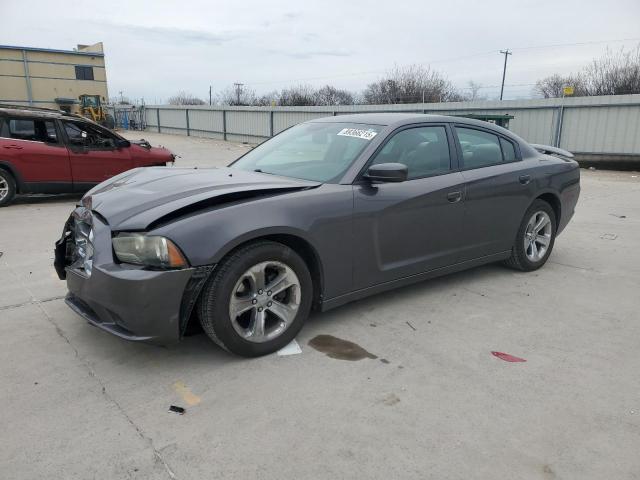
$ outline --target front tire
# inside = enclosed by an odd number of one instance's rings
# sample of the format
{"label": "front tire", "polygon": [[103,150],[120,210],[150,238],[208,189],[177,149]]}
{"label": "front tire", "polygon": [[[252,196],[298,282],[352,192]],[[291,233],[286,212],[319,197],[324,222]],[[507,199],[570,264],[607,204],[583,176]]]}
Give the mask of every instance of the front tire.
{"label": "front tire", "polygon": [[297,253],[285,245],[270,241],[259,241],[240,248],[221,261],[204,287],[199,303],[198,311],[201,324],[208,336],[216,343],[227,350],[240,356],[255,357],[275,352],[292,341],[299,332],[308,316],[312,304],[313,286],[308,267]]}
{"label": "front tire", "polygon": [[13,200],[15,196],[16,192],[16,186],[15,181],[12,175],[4,169],[0,169],[0,208],[9,205]]}
{"label": "front tire", "polygon": [[508,267],[523,271],[530,271],[537,270],[545,264],[550,255],[554,245],[556,233],[556,216],[552,207],[545,201],[536,198],[525,214],[515,239],[510,258],[504,262]]}

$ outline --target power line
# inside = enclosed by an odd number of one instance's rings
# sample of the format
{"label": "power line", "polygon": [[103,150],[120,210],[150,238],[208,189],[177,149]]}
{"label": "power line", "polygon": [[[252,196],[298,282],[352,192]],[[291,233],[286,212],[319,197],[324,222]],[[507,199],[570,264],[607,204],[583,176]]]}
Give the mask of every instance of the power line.
{"label": "power line", "polygon": [[591,41],[570,43],[558,44],[553,44],[534,46],[512,48],[512,50],[526,50],[535,49],[554,48],[558,47],[579,46],[594,45],[598,44],[611,43],[616,43],[628,41],[640,41],[640,37],[629,38],[608,40]]}
{"label": "power line", "polygon": [[[270,85],[277,84],[289,84],[297,82],[320,80],[329,80],[333,79],[384,73],[388,72],[388,67],[387,69],[353,72],[345,74],[326,76],[309,77],[293,79],[280,80],[260,82],[255,82],[246,84],[252,86]],[[513,48],[510,51],[515,51],[539,49],[578,46],[582,46],[631,41],[640,41],[640,37],[633,37],[629,38],[578,42],[528,46]],[[468,55],[444,58],[420,62],[417,64],[430,64],[456,61],[485,56],[493,55],[500,51],[492,50]]]}

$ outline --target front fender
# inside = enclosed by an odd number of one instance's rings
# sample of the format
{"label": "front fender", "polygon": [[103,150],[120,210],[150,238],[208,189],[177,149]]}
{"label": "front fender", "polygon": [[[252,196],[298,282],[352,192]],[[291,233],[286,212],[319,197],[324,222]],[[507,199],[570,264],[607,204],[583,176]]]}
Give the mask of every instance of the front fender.
{"label": "front fender", "polygon": [[324,185],[318,188],[300,191],[205,210],[159,227],[150,233],[165,236],[177,244],[184,253],[192,266],[199,266],[217,263],[232,250],[242,244],[255,239],[271,236],[284,235],[301,239],[314,250],[326,279],[325,298],[345,293],[352,288],[352,250],[353,194],[351,185]]}

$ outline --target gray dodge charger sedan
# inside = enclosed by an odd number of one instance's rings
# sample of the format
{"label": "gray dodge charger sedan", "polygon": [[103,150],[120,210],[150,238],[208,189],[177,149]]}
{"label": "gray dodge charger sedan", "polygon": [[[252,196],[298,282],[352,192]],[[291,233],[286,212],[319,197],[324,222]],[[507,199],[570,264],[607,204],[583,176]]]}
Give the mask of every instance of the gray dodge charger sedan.
{"label": "gray dodge charger sedan", "polygon": [[454,117],[411,114],[364,114],[329,117],[299,124],[266,141],[225,168],[200,169],[147,167],[131,170],[102,183],[87,193],[69,218],[56,245],[56,271],[68,284],[67,304],[91,324],[125,339],[166,344],[181,339],[190,320],[198,321],[214,342],[234,353],[246,356],[264,355],[283,347],[297,335],[312,308],[326,310],[369,295],[497,260],[523,272],[538,269],[547,261],[557,236],[572,218],[579,194],[579,168],[569,152],[552,147],[532,146],[507,130],[481,121]]}

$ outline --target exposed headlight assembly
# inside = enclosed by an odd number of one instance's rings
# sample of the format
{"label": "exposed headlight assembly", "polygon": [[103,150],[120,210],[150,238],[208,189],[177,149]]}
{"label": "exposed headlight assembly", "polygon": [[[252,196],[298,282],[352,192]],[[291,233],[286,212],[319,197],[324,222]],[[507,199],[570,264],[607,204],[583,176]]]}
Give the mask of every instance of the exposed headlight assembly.
{"label": "exposed headlight assembly", "polygon": [[120,262],[145,266],[153,268],[165,269],[184,268],[189,265],[184,256],[175,244],[165,237],[159,236],[148,236],[142,233],[121,233],[111,239],[116,257]]}

